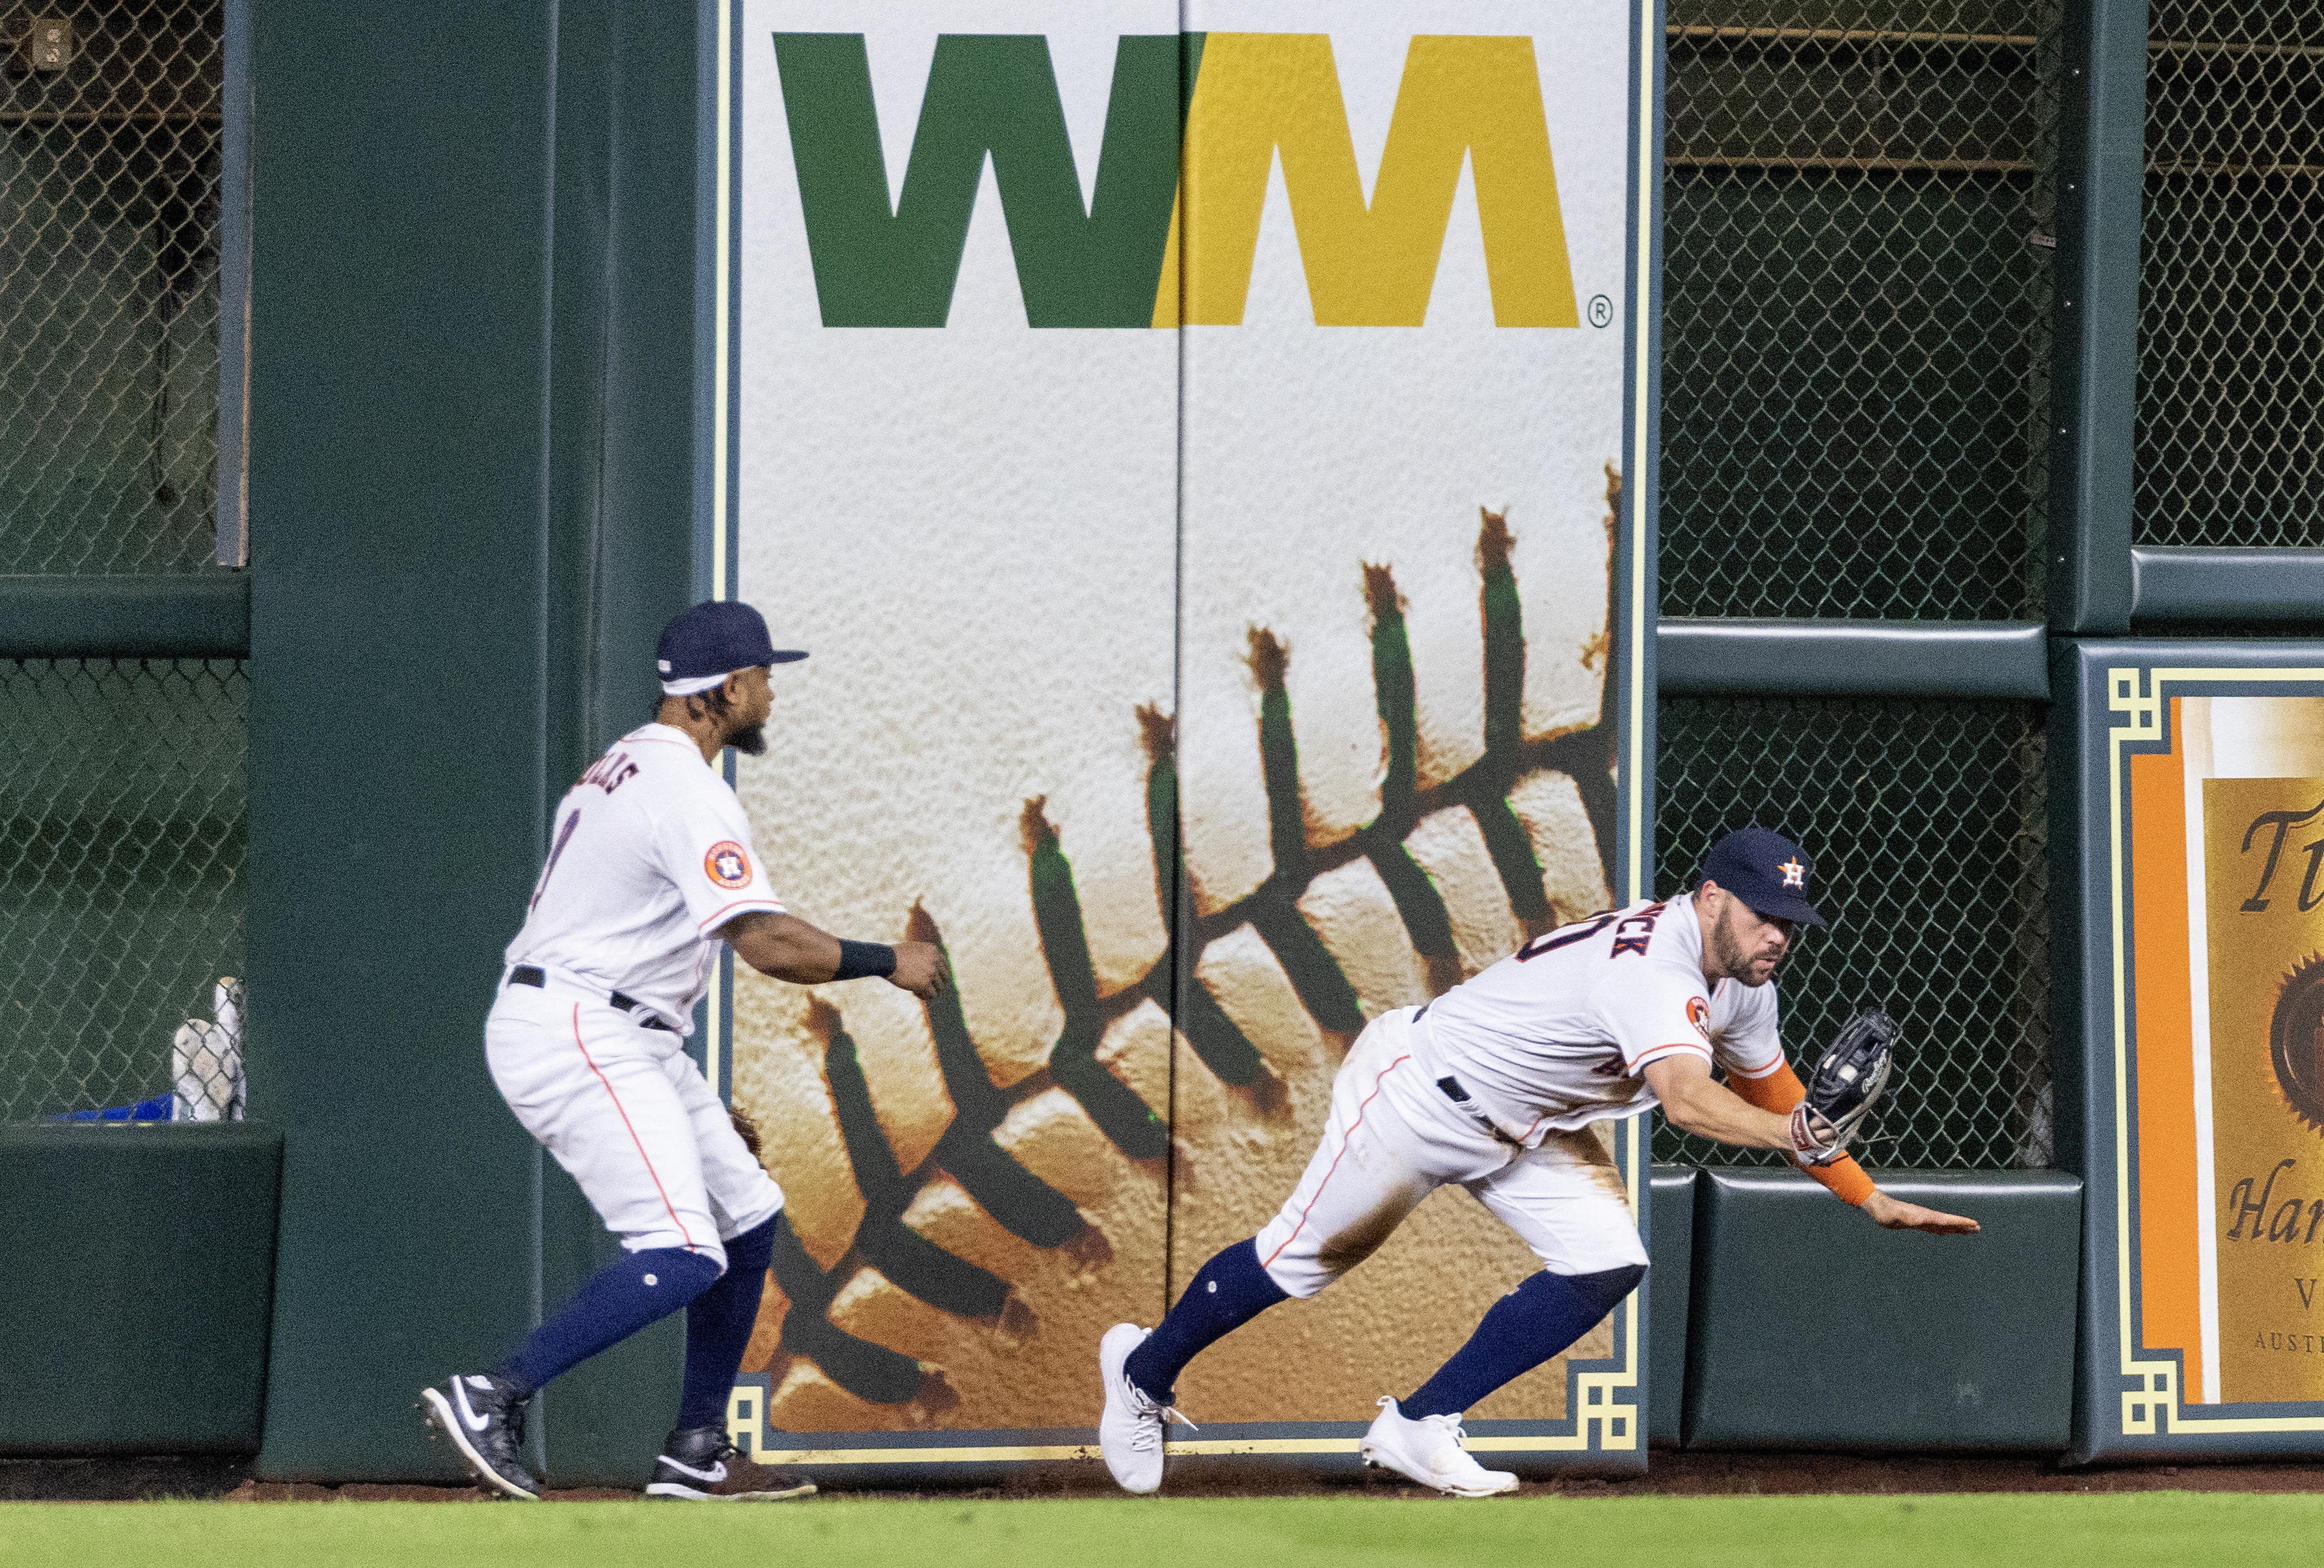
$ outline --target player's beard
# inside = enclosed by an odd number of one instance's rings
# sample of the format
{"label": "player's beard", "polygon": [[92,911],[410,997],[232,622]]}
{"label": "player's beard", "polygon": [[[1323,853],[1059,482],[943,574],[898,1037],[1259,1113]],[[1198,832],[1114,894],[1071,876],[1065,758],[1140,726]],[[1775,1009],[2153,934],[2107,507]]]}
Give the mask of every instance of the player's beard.
{"label": "player's beard", "polygon": [[[1747,952],[1741,940],[1732,930],[1733,905],[1730,898],[1711,927],[1708,935],[1713,960],[1724,973],[1747,988],[1756,988],[1766,982],[1750,979],[1753,955]],[[1767,978],[1772,979],[1774,972],[1771,968]]]}
{"label": "player's beard", "polygon": [[743,754],[756,757],[764,754],[767,749],[767,742],[762,724],[749,726],[728,735],[725,743]]}

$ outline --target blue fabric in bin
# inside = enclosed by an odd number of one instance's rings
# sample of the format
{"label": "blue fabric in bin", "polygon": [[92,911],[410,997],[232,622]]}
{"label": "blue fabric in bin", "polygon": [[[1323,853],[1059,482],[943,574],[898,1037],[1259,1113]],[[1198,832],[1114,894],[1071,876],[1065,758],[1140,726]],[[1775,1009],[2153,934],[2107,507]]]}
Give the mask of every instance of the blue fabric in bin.
{"label": "blue fabric in bin", "polygon": [[62,1114],[51,1120],[60,1121],[169,1121],[173,1118],[174,1094],[164,1095],[127,1105]]}

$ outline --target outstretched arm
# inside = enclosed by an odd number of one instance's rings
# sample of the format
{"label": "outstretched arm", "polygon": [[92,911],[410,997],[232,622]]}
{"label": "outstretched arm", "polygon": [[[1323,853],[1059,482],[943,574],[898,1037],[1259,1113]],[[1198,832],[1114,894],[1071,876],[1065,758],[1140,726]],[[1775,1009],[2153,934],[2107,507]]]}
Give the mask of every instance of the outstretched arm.
{"label": "outstretched arm", "polygon": [[[778,979],[802,984],[820,984],[837,979],[842,962],[840,939],[788,913],[752,911],[736,917],[717,931],[752,968]],[[946,978],[941,951],[934,943],[906,942],[894,945],[895,965],[888,982],[924,998],[942,989]]]}
{"label": "outstretched arm", "polygon": [[[1821,1167],[1803,1167],[1807,1174],[1886,1228],[1918,1230],[1936,1234],[1969,1234],[1980,1230],[1976,1221],[1901,1201],[1878,1189],[1852,1158],[1844,1156]],[[1767,1111],[1785,1116],[1806,1097],[1804,1088],[1788,1063],[1779,1061],[1774,1072],[1757,1079],[1734,1075],[1730,1080],[1737,1093]]]}
{"label": "outstretched arm", "polygon": [[1708,1058],[1691,1049],[1665,1056],[1646,1065],[1644,1076],[1660,1102],[1666,1119],[1683,1131],[1738,1147],[1794,1150],[1788,1117],[1750,1103],[1729,1087],[1714,1082]]}

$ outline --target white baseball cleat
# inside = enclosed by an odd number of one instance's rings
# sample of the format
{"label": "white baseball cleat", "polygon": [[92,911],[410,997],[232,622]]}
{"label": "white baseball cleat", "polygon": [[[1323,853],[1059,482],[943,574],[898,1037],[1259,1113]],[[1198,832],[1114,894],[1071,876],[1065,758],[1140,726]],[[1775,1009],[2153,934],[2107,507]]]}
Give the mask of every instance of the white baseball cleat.
{"label": "white baseball cleat", "polygon": [[1514,1473],[1486,1470],[1466,1452],[1460,1416],[1439,1415],[1413,1419],[1402,1416],[1393,1397],[1383,1397],[1379,1402],[1381,1409],[1359,1447],[1363,1464],[1388,1469],[1427,1487],[1458,1497],[1487,1497],[1516,1490],[1520,1482]]}
{"label": "white baseball cleat", "polygon": [[1161,1405],[1130,1381],[1124,1371],[1124,1362],[1150,1333],[1127,1322],[1114,1326],[1102,1336],[1100,1347],[1100,1370],[1104,1389],[1104,1407],[1099,1427],[1100,1447],[1111,1477],[1127,1491],[1145,1495],[1157,1490],[1163,1479],[1165,1424],[1174,1419],[1194,1430],[1194,1425],[1174,1408]]}

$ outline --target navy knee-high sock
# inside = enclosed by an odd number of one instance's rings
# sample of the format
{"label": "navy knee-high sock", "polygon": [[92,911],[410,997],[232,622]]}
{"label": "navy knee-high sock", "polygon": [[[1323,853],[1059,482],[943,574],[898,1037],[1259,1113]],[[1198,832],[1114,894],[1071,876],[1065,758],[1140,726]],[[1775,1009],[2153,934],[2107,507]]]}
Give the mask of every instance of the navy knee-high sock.
{"label": "navy knee-high sock", "polygon": [[1150,1397],[1166,1404],[1172,1402],[1176,1376],[1200,1351],[1288,1296],[1259,1263],[1254,1241],[1247,1240],[1223,1250],[1204,1266],[1157,1328],[1127,1360],[1124,1370],[1130,1381]]}
{"label": "navy knee-high sock", "polygon": [[1494,1304],[1467,1342],[1425,1383],[1398,1407],[1406,1418],[1460,1414],[1495,1390],[1567,1348],[1634,1288],[1647,1270],[1642,1264],[1583,1276],[1536,1273]]}
{"label": "navy knee-high sock", "polygon": [[683,1431],[725,1424],[727,1405],[739,1365],[756,1321],[780,1214],[725,1242],[727,1272],[687,1306],[685,1373],[676,1429]]}
{"label": "navy knee-high sock", "polygon": [[681,1249],[653,1249],[629,1253],[599,1271],[529,1336],[521,1348],[493,1370],[530,1392],[568,1369],[692,1302],[719,1278],[719,1267],[712,1258]]}

